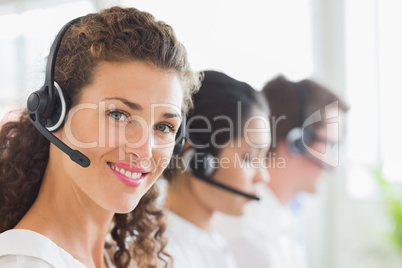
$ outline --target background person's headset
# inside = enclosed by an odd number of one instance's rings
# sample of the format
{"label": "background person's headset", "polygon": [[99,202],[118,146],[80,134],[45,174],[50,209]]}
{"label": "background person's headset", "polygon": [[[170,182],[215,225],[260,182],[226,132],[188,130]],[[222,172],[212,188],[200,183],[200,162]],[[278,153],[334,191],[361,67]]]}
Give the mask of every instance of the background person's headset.
{"label": "background person's headset", "polygon": [[[332,168],[331,166],[309,153],[306,146],[310,146],[313,141],[317,140],[317,137],[315,136],[312,124],[306,125],[308,126],[300,127],[296,127],[290,130],[286,136],[286,143],[289,150],[291,154],[296,155],[300,155],[304,157],[313,163],[321,168],[328,170]],[[306,87],[305,83],[306,82],[302,81],[297,84],[296,89],[296,93],[298,97],[300,103],[302,120],[301,122],[302,126],[303,126],[310,116],[308,110],[308,99]]]}
{"label": "background person's headset", "polygon": [[211,178],[213,174],[217,169],[219,165],[217,163],[216,158],[205,146],[200,144],[196,138],[192,134],[189,138],[189,142],[193,143],[193,145],[184,151],[182,155],[182,160],[185,164],[186,169],[185,172],[193,176],[198,179],[217,187],[235,194],[237,194],[250,199],[259,200],[261,199],[257,196],[250,194],[244,192],[222,183],[216,181]]}
{"label": "background person's headset", "polygon": [[[65,24],[57,35],[52,45],[50,50],[46,67],[45,82],[43,86],[37,91],[30,94],[27,101],[27,109],[29,119],[38,131],[52,143],[65,153],[70,156],[71,160],[84,167],[87,167],[91,164],[89,158],[77,150],[74,150],[61,141],[54,135],[51,133],[58,131],[63,125],[67,118],[69,109],[69,102],[63,90],[54,79],[54,73],[57,54],[64,35],[71,26],[83,17],[79,17]],[[182,113],[182,123],[176,135],[176,141],[173,154],[176,155],[182,150],[185,142],[185,135],[186,117],[185,113]]]}
{"label": "background person's headset", "polygon": [[[311,126],[306,126],[303,130],[302,126],[293,128],[287,133],[286,138],[286,143],[289,150],[293,155],[305,155],[307,150],[305,146],[311,144],[313,135]],[[296,90],[297,98],[300,104],[301,122],[301,126],[306,121],[309,116],[307,103],[307,94],[305,85],[303,81],[296,84]]]}

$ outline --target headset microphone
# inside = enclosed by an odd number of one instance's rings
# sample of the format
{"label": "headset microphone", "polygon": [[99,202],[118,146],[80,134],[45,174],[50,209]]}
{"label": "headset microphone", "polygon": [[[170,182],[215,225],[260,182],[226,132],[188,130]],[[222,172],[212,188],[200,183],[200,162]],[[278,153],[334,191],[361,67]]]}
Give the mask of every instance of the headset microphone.
{"label": "headset microphone", "polygon": [[240,195],[249,199],[252,199],[258,201],[261,199],[257,196],[249,194],[233,188],[224,184],[220,183],[210,179],[205,178],[201,178],[196,176],[194,177],[203,181],[211,184],[227,191]]}
{"label": "headset microphone", "polygon": [[28,118],[38,131],[52,143],[69,156],[75,162],[83,167],[88,167],[90,164],[90,160],[80,152],[72,149],[56,137],[51,132],[59,130],[62,126],[67,117],[69,106],[68,100],[65,96],[63,91],[59,85],[54,80],[54,69],[58,51],[63,37],[67,30],[80,18],[76,18],[68,23],[61,29],[51,47],[48,58],[46,69],[45,83],[40,90],[31,93],[27,101]]}
{"label": "headset microphone", "polygon": [[[71,149],[71,148],[61,141],[55,136],[46,128],[43,125],[44,121],[43,120],[40,116],[38,112],[37,111],[34,115],[35,119],[32,118],[32,114],[28,115],[30,120],[40,133],[56,146],[62,151],[68,155],[69,155],[70,159],[83,167],[88,167],[90,164],[90,160],[84,155],[80,152],[76,150]],[[31,99],[31,103],[28,99],[28,106],[33,104],[33,100],[32,102],[33,97],[31,98],[32,94],[29,99]]]}
{"label": "headset microphone", "polygon": [[255,200],[259,201],[260,199],[259,197],[251,194],[246,193],[225,184],[210,179],[212,175],[216,169],[216,162],[213,161],[214,157],[208,150],[204,149],[190,147],[184,152],[182,156],[183,161],[186,165],[186,172],[192,175],[196,178],[203,181],[227,191],[236,194],[240,195],[246,198]]}

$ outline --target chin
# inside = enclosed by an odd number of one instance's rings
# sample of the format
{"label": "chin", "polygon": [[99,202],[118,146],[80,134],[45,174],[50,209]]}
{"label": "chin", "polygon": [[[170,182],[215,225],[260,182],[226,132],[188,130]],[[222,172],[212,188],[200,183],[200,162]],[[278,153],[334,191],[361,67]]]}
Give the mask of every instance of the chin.
{"label": "chin", "polygon": [[243,215],[245,213],[242,211],[223,211],[221,212],[227,215],[235,217],[239,217]]}
{"label": "chin", "polygon": [[303,193],[304,192],[310,194],[316,194],[317,190],[317,187],[316,186],[312,186],[314,187],[304,189]]}
{"label": "chin", "polygon": [[243,210],[239,211],[239,212],[232,215],[233,216],[239,217],[243,215],[244,213],[244,211]]}
{"label": "chin", "polygon": [[233,204],[229,209],[225,211],[220,211],[223,213],[227,215],[234,216],[238,217],[243,215],[245,211],[244,208],[244,204]]}
{"label": "chin", "polygon": [[119,200],[117,203],[113,204],[112,203],[112,208],[110,210],[114,213],[122,214],[126,214],[132,211],[138,206],[139,202],[139,200],[135,199],[137,200]]}

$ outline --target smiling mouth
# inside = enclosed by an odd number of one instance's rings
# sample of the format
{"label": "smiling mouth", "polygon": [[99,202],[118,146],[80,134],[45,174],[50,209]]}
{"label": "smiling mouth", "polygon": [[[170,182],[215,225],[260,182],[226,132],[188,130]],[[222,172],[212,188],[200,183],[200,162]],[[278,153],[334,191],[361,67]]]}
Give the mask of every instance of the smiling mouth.
{"label": "smiling mouth", "polygon": [[121,174],[130,179],[131,179],[135,180],[140,178],[143,176],[147,175],[149,173],[133,172],[129,171],[124,169],[125,168],[119,167],[111,163],[107,163],[110,168],[115,171]]}

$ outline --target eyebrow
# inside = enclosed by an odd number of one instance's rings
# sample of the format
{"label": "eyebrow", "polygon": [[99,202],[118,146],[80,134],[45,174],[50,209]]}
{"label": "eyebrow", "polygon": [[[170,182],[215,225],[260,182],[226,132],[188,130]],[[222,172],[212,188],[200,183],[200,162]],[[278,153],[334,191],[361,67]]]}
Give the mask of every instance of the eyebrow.
{"label": "eyebrow", "polygon": [[[118,100],[122,102],[130,108],[134,110],[143,110],[143,108],[140,104],[129,101],[126,99],[118,97],[115,97],[111,98],[106,98],[102,100]],[[177,113],[167,113],[163,114],[163,117],[166,118],[166,119],[179,117],[179,118],[183,117],[179,114]]]}
{"label": "eyebrow", "polygon": [[140,104],[129,101],[126,99],[118,97],[114,97],[112,98],[106,98],[103,100],[118,100],[120,101],[127,106],[133,110],[143,110],[143,108]]}
{"label": "eyebrow", "polygon": [[177,113],[165,113],[164,112],[163,117],[167,119],[171,118],[175,118],[177,117],[181,118],[181,115]]}

